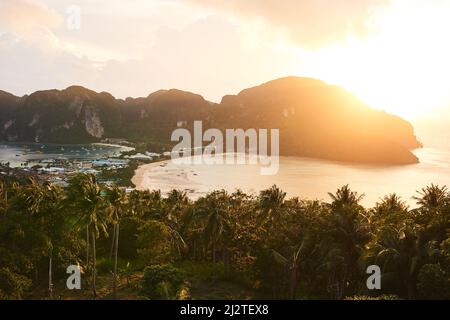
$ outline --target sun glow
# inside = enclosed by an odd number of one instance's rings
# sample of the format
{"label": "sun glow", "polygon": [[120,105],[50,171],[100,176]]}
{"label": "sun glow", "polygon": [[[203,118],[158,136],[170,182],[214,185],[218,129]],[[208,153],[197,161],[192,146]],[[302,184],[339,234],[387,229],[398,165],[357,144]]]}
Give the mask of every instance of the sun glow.
{"label": "sun glow", "polygon": [[307,74],[344,87],[354,93],[371,106],[399,115],[412,120],[428,115],[443,107],[450,105],[450,41],[448,41],[448,33],[450,29],[450,21],[447,17],[450,12],[450,1],[394,1],[388,11],[379,22],[381,28],[377,33],[362,39],[349,38],[346,43],[322,49],[314,52],[304,53],[308,62],[303,69]]}

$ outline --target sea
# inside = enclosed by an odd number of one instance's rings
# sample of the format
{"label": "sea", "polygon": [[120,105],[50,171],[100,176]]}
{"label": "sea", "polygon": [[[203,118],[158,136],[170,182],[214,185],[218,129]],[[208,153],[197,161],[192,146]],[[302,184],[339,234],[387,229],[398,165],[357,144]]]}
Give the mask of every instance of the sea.
{"label": "sea", "polygon": [[98,143],[90,144],[73,144],[69,145],[61,144],[18,143],[0,143],[0,162],[7,163],[12,167],[20,167],[26,165],[30,166],[43,160],[51,159],[58,160],[91,160],[100,159],[117,156],[123,151],[129,150],[129,148],[117,145],[102,144]]}
{"label": "sea", "polygon": [[[365,195],[362,204],[366,206],[373,206],[384,196],[395,192],[412,207],[416,206],[413,197],[417,191],[431,183],[450,186],[450,149],[446,144],[413,150],[421,161],[417,164],[394,166],[367,165],[329,161],[298,157],[280,157],[279,171],[276,175],[266,176],[261,174],[259,165],[212,165],[200,164],[182,165],[167,161],[143,165],[137,170],[133,181],[138,189],[143,190],[148,189],[152,190],[159,189],[165,194],[174,189],[184,190],[192,199],[196,199],[213,190],[223,189],[229,192],[239,190],[256,195],[262,190],[276,185],[287,193],[287,197],[298,197],[304,199],[329,201],[328,192],[334,192],[347,183],[353,190]],[[99,144],[71,145],[1,143],[0,148],[0,162],[9,162],[11,167],[29,166],[46,159],[68,159],[91,160],[117,156],[122,151],[130,149],[122,146]]]}
{"label": "sea", "polygon": [[365,165],[350,163],[345,163],[298,157],[280,157],[279,172],[275,175],[261,175],[260,165],[219,165],[195,164],[183,165],[168,161],[141,166],[136,172],[133,182],[140,190],[153,190],[160,189],[164,194],[173,189],[184,190],[192,199],[196,199],[213,190],[225,190],[232,193],[238,189],[248,193],[256,195],[262,190],[276,185],[287,193],[287,197],[298,197],[302,199],[329,201],[328,192],[334,193],[338,188],[348,184],[352,190],[365,195],[361,203],[368,207],[372,207],[386,195],[396,192],[411,207],[415,207],[416,203],[413,198],[421,188],[431,184],[445,185],[450,187],[450,149],[424,148],[413,151],[421,159],[419,164],[395,166]]}

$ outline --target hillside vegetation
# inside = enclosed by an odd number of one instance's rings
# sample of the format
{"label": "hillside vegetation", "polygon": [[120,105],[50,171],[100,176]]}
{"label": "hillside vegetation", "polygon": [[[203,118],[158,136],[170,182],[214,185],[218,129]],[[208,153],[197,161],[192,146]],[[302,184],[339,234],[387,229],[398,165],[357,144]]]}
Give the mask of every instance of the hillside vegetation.
{"label": "hillside vegetation", "polygon": [[[65,189],[47,183],[39,184],[34,181],[0,183],[0,299],[79,299],[102,298],[135,299],[244,299],[260,298],[279,299],[356,299],[392,297],[414,299],[450,299],[450,196],[447,188],[431,185],[416,193],[417,209],[411,209],[395,194],[386,196],[373,208],[364,208],[359,203],[363,196],[345,186],[330,195],[330,202],[306,201],[297,198],[287,199],[284,192],[275,186],[256,195],[248,195],[238,191],[232,194],[222,191],[215,191],[193,202],[183,192],[175,190],[164,198],[159,191],[134,191],[128,194],[114,186],[101,186],[92,175],[79,175],[72,178]],[[65,286],[68,265],[79,265],[82,269],[82,290],[69,291]],[[368,290],[366,269],[369,265],[378,265],[381,270],[381,290]]]}
{"label": "hillside vegetation", "polygon": [[61,91],[55,90],[41,91],[19,98],[0,91],[0,139],[7,141],[18,141],[52,143],[85,143],[99,141],[106,138],[117,138],[137,142],[170,144],[171,133],[177,128],[182,127],[192,130],[194,120],[203,120],[203,128],[232,129],[236,128],[279,129],[281,154],[364,163],[397,164],[417,163],[418,159],[410,151],[421,146],[414,134],[413,126],[403,119],[369,107],[343,89],[314,79],[289,77],[272,81],[257,87],[244,90],[236,96],[225,96],[219,105],[209,102],[199,95],[174,89],[157,91],[145,98],[116,99],[108,93],[98,93],[81,87],[73,86]]}

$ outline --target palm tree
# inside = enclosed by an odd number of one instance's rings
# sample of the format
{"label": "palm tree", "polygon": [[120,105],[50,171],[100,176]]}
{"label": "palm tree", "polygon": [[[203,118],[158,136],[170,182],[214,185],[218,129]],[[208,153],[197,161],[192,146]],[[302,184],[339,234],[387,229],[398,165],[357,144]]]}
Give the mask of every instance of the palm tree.
{"label": "palm tree", "polygon": [[221,240],[225,232],[229,231],[229,224],[227,202],[228,196],[225,191],[216,191],[209,194],[204,198],[200,199],[199,202],[201,205],[199,209],[201,213],[199,214],[206,220],[206,224],[204,228],[204,237],[211,244],[212,250],[212,264],[214,277],[216,270],[216,257],[217,245]]}
{"label": "palm tree", "polygon": [[168,195],[164,202],[166,215],[167,220],[172,222],[176,224],[180,223],[181,218],[186,208],[189,203],[189,199],[187,196],[186,192],[173,189]]}
{"label": "palm tree", "polygon": [[97,298],[96,281],[96,240],[100,235],[100,231],[107,236],[107,226],[108,218],[106,214],[106,203],[100,186],[95,176],[91,174],[82,174],[76,176],[69,181],[69,195],[66,201],[78,215],[78,220],[75,225],[82,226],[86,226],[87,234],[87,247],[89,247],[89,234],[88,230],[90,230],[90,236],[92,243],[92,256],[93,260],[92,283],[93,297]]}
{"label": "palm tree", "polygon": [[376,204],[375,208],[369,211],[372,215],[370,217],[371,227],[375,232],[378,227],[388,224],[394,224],[400,223],[410,216],[409,208],[407,204],[397,194],[393,193],[382,198],[381,201]]}
{"label": "palm tree", "polygon": [[217,208],[212,208],[207,219],[208,220],[207,225],[205,229],[205,235],[208,240],[212,243],[212,256],[213,274],[215,274],[216,264],[216,246],[223,232],[224,228],[224,219],[223,212]]}
{"label": "palm tree", "polygon": [[128,197],[129,198],[130,210],[133,215],[143,217],[150,219],[160,219],[163,211],[162,199],[161,190],[151,191],[146,190],[144,191],[133,190]]}
{"label": "palm tree", "polygon": [[305,238],[303,238],[299,245],[293,248],[291,253],[289,256],[285,256],[276,250],[272,250],[275,261],[285,267],[289,272],[288,276],[289,278],[289,298],[293,300],[295,299],[298,285],[298,274],[301,262],[306,252],[308,244],[308,240]]}
{"label": "palm tree", "polygon": [[196,208],[191,207],[187,210],[183,216],[180,227],[180,233],[184,239],[189,239],[190,243],[189,248],[193,255],[193,259],[196,260],[200,257],[203,251],[201,250],[202,240],[202,236],[204,233],[204,228],[202,223],[204,219],[204,213]]}
{"label": "palm tree", "polygon": [[331,209],[328,221],[329,233],[332,237],[336,251],[342,258],[342,263],[337,265],[337,281],[334,287],[338,288],[336,297],[340,299],[344,296],[348,280],[357,270],[357,262],[364,249],[364,245],[369,239],[368,227],[370,220],[363,207],[358,203],[363,199],[364,195],[360,195],[356,192],[351,191],[348,185],[338,189],[335,194],[328,193],[333,202],[327,206]]}
{"label": "palm tree", "polygon": [[345,207],[349,207],[354,205],[358,205],[360,201],[364,198],[364,194],[359,195],[357,192],[352,192],[348,185],[346,185],[341,188],[337,190],[335,194],[331,193],[328,193],[328,194],[332,200],[331,207],[336,209]]}
{"label": "palm tree", "polygon": [[450,228],[450,196],[446,186],[441,187],[433,184],[424,188],[420,191],[418,191],[418,196],[413,197],[420,207],[416,210],[412,211],[415,215],[417,223],[421,224],[423,226],[423,230],[422,234],[426,239],[438,241],[439,243],[447,238],[448,229]]}
{"label": "palm tree", "polygon": [[423,208],[429,210],[434,210],[439,208],[445,204],[449,201],[449,197],[448,188],[445,186],[441,187],[438,185],[430,184],[432,185],[421,189],[421,191],[417,191],[418,195],[413,197],[414,200],[416,200],[417,204]]}
{"label": "palm tree", "polygon": [[381,266],[383,271],[382,280],[388,284],[392,281],[400,280],[406,294],[409,299],[414,299],[418,274],[431,248],[428,245],[421,242],[418,232],[413,224],[408,222],[400,226],[387,225],[379,229],[368,247],[369,255],[369,259]]}
{"label": "palm tree", "polygon": [[119,241],[120,221],[121,217],[125,214],[127,207],[127,197],[125,192],[115,185],[107,189],[107,198],[109,206],[110,217],[113,223],[113,233],[111,251],[110,255],[111,257],[114,250],[113,284],[113,291],[114,299],[116,299],[117,279],[117,271],[118,249]]}
{"label": "palm tree", "polygon": [[377,203],[376,207],[376,211],[381,214],[386,213],[388,214],[391,213],[407,212],[408,208],[407,204],[401,198],[401,197],[394,193],[383,197],[381,202]]}
{"label": "palm tree", "polygon": [[284,192],[275,185],[273,185],[270,189],[264,190],[260,192],[259,199],[259,205],[261,210],[262,216],[266,219],[273,221],[278,219],[280,215],[284,202],[287,193]]}
{"label": "palm tree", "polygon": [[[30,178],[29,183],[26,187],[19,188],[20,192],[18,192],[16,201],[20,202],[20,205],[24,211],[28,213],[31,218],[39,219],[42,223],[38,225],[46,225],[49,219],[51,219],[51,212],[54,206],[59,204],[59,190],[50,183],[46,182],[41,185],[37,180]],[[50,233],[55,230],[46,229],[41,231],[45,234],[48,250],[47,249],[49,262],[48,265],[48,287],[49,297],[53,298],[53,245]]]}

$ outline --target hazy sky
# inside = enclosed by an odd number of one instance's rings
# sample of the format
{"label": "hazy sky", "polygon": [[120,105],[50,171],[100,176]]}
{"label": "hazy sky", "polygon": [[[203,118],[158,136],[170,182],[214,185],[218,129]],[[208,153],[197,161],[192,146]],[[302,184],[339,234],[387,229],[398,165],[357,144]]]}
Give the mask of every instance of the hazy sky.
{"label": "hazy sky", "polygon": [[202,94],[207,99],[218,102],[224,95],[280,77],[291,75],[314,77],[343,86],[373,106],[413,119],[422,118],[442,118],[450,114],[450,44],[448,40],[450,27],[450,0],[159,0],[0,0],[0,89],[21,95],[41,89],[64,88],[73,84],[79,84],[98,91],[108,91],[117,97],[143,96],[162,88],[177,88]]}

